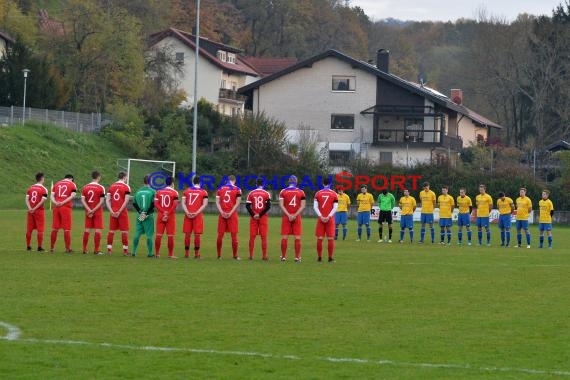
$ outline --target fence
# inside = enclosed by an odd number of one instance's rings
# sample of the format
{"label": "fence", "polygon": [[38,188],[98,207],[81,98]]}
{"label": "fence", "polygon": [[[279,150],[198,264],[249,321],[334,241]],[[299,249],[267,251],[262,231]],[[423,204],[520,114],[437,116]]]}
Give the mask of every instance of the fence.
{"label": "fence", "polygon": [[82,113],[33,108],[29,107],[25,107],[25,118],[22,107],[10,106],[12,107],[0,107],[0,126],[6,126],[18,124],[22,124],[23,117],[27,121],[33,121],[54,124],[64,128],[79,132],[94,132],[99,130],[103,126],[110,123],[111,119],[107,116],[100,113]]}

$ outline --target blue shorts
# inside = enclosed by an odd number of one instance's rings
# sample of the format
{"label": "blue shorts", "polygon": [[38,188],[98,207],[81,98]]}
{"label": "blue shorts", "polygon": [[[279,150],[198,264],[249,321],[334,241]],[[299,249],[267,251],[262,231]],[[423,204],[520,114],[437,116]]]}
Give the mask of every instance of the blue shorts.
{"label": "blue shorts", "polygon": [[518,230],[525,229],[523,230],[528,230],[528,220],[516,220],[516,229]]}
{"label": "blue shorts", "polygon": [[489,227],[489,217],[477,217],[476,222],[476,226],[479,227]]}
{"label": "blue shorts", "polygon": [[400,219],[400,223],[401,229],[403,229],[408,228],[413,229],[413,215],[402,215]]}
{"label": "blue shorts", "polygon": [[421,213],[421,217],[420,222],[423,224],[427,223],[428,224],[433,224],[434,222],[434,218],[433,213]]}
{"label": "blue shorts", "polygon": [[348,216],[347,218],[348,213],[345,211],[335,212],[335,223],[336,225],[343,224],[347,224],[347,222]]}
{"label": "blue shorts", "polygon": [[552,229],[552,224],[550,223],[539,223],[539,230],[540,232],[545,231],[551,231]]}
{"label": "blue shorts", "polygon": [[458,216],[457,225],[459,226],[463,226],[470,227],[471,217],[470,213],[459,213]]}
{"label": "blue shorts", "polygon": [[442,227],[451,227],[452,225],[452,218],[440,218],[439,221],[439,226]]}
{"label": "blue shorts", "polygon": [[511,227],[512,220],[511,218],[511,214],[501,214],[499,217],[498,224],[500,229],[510,229]]}
{"label": "blue shorts", "polygon": [[364,211],[362,212],[358,212],[357,217],[357,221],[358,225],[363,225],[361,224],[368,225],[370,224],[370,211]]}

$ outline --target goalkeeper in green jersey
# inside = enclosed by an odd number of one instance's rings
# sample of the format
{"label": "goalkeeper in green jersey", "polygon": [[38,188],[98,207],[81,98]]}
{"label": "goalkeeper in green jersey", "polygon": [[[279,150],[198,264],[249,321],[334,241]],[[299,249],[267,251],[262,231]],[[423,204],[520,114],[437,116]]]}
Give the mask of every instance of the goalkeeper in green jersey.
{"label": "goalkeeper in green jersey", "polygon": [[149,186],[149,176],[144,176],[144,186],[137,191],[134,197],[133,205],[138,213],[138,217],[136,221],[136,229],[133,244],[133,249],[132,256],[136,257],[140,237],[143,233],[146,234],[148,251],[148,257],[153,257],[154,216],[153,217],[155,195],[156,191]]}

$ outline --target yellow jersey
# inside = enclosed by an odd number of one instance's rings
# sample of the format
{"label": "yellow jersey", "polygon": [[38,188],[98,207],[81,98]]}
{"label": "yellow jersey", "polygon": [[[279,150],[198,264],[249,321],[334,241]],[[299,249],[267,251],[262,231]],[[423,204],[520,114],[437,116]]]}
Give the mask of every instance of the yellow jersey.
{"label": "yellow jersey", "polygon": [[519,196],[516,200],[517,214],[516,220],[528,220],[530,211],[532,210],[532,202],[530,198],[525,196],[524,198]]}
{"label": "yellow jersey", "polygon": [[404,196],[400,198],[399,202],[399,206],[401,210],[401,215],[413,215],[414,211],[416,207],[416,201],[414,197],[410,196]]}
{"label": "yellow jersey", "polygon": [[493,202],[492,197],[488,194],[480,194],[476,196],[477,216],[478,217],[489,217],[491,210],[493,206]]}
{"label": "yellow jersey", "polygon": [[348,206],[351,204],[350,197],[345,193],[341,194],[338,194],[338,201],[337,212],[347,212],[348,210]]}
{"label": "yellow jersey", "polygon": [[452,213],[455,203],[453,197],[449,195],[450,194],[444,195],[443,194],[438,197],[439,213],[439,217],[442,218],[450,218],[452,217]]}
{"label": "yellow jersey", "polygon": [[497,201],[497,207],[500,215],[512,214],[512,209],[513,201],[510,197],[506,197],[503,201],[500,197]]}
{"label": "yellow jersey", "polygon": [[541,199],[539,202],[539,223],[552,223],[551,211],[553,211],[554,207],[552,201],[549,199],[543,200],[545,199]]}
{"label": "yellow jersey", "polygon": [[421,204],[422,209],[421,212],[422,214],[429,213],[433,213],[434,211],[435,204],[436,200],[436,196],[434,192],[430,190],[426,191],[422,189],[419,196]]}
{"label": "yellow jersey", "polygon": [[357,209],[358,212],[371,211],[372,207],[374,203],[374,198],[371,193],[359,193],[357,197],[358,211]]}
{"label": "yellow jersey", "polygon": [[466,195],[464,197],[460,196],[457,197],[457,201],[456,202],[459,209],[459,213],[466,214],[464,213],[469,213],[469,208],[473,206],[472,201],[470,197]]}

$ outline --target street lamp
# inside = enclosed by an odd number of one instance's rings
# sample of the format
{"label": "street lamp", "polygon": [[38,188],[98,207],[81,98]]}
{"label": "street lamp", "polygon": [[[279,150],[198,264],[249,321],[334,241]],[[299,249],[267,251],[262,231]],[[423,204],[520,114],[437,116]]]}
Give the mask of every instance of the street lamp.
{"label": "street lamp", "polygon": [[22,120],[22,124],[24,124],[25,120],[25,115],[26,101],[26,97],[27,81],[28,73],[30,73],[30,70],[28,69],[24,69],[22,70],[24,77],[24,88],[23,103]]}
{"label": "street lamp", "polygon": [[192,168],[192,173],[196,174],[197,146],[198,103],[198,69],[199,53],[200,15],[200,0],[198,0],[196,4],[196,24],[195,47],[195,54],[194,77],[194,89],[193,110],[194,108],[193,117],[193,125]]}

